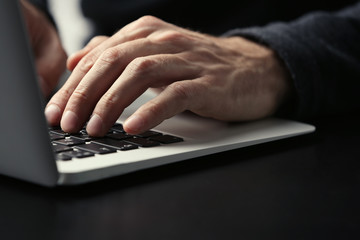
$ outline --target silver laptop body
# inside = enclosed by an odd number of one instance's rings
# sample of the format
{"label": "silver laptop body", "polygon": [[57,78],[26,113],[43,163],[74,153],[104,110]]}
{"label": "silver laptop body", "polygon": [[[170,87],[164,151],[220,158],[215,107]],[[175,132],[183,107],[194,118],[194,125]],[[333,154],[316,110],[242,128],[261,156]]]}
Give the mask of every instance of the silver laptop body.
{"label": "silver laptop body", "polygon": [[[45,186],[68,185],[84,183],[161,165],[215,153],[312,132],[316,129],[310,125],[292,121],[272,118],[245,124],[230,124],[200,117],[187,113],[178,115],[162,123],[155,130],[184,138],[183,142],[150,148],[141,148],[134,150],[124,151],[82,159],[74,159],[70,161],[59,161],[55,160],[49,137],[47,124],[43,113],[44,105],[38,85],[31,50],[20,11],[19,2],[15,0],[1,0],[0,5],[0,74],[1,80],[0,91],[0,174],[9,176]],[[148,91],[126,110],[119,120],[120,123],[145,101],[153,96]]]}

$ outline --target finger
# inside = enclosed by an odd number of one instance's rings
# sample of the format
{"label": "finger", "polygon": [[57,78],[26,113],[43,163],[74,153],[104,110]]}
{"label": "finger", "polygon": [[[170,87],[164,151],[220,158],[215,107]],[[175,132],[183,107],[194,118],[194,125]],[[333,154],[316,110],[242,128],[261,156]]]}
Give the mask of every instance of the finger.
{"label": "finger", "polygon": [[[133,79],[139,76],[143,79],[148,78],[148,74],[152,71],[152,66],[157,65],[165,67],[163,60],[156,61],[148,60],[143,61],[144,56],[151,56],[163,51],[173,53],[176,49],[156,44],[145,38],[132,41],[106,50],[99,58],[93,67],[85,76],[72,93],[67,102],[63,97],[52,99],[51,101],[61,108],[65,106],[64,114],[61,120],[61,126],[64,131],[73,132],[78,131],[89,118],[96,104],[99,100],[114,82],[124,82],[127,87],[124,95],[138,96],[148,87],[149,83],[142,85],[140,81],[126,81],[127,78]],[[121,75],[126,77],[117,81],[115,80]],[[110,98],[110,103],[119,100]],[[155,75],[159,75],[160,71],[154,71]],[[175,65],[169,70],[176,70]],[[125,68],[129,70],[122,73]],[[132,94],[128,94],[129,88]],[[132,97],[130,101],[134,100]],[[60,102],[55,101],[60,100]],[[129,101],[124,101],[128,103]]]}
{"label": "finger", "polygon": [[159,29],[163,29],[172,26],[174,26],[155,17],[151,16],[143,16],[138,19],[126,25],[116,33],[120,34],[125,36],[129,40],[146,37],[153,33],[158,31]]}
{"label": "finger", "polygon": [[[139,26],[139,30],[135,28],[134,32],[129,31],[127,33],[122,30],[96,47],[83,57],[76,66],[70,77],[64,86],[52,99],[49,103],[47,107],[54,106],[46,109],[45,113],[48,120],[51,124],[59,124],[59,123],[67,102],[80,82],[93,66],[103,52],[107,55],[105,50],[117,45],[121,46],[125,44],[129,44],[138,41],[147,39],[140,39],[147,36],[157,30],[155,30],[150,27],[143,27]],[[141,56],[146,56],[146,52],[150,50],[155,50],[150,54],[167,53],[176,53],[181,48],[185,47],[180,45],[186,45],[188,41],[175,41],[175,47],[174,42],[168,41],[165,43],[160,43],[157,41],[150,41],[148,38],[149,43],[135,48],[129,45],[129,49],[142,54],[137,55],[135,54],[131,57],[129,57],[129,61],[125,60],[125,64],[127,64],[136,57]],[[125,41],[139,37],[139,39],[129,42]],[[72,131],[75,131],[74,125],[73,127],[68,128],[68,130],[73,129]],[[158,20],[160,25],[165,23]],[[102,77],[97,73],[97,78]],[[80,124],[76,124],[77,128]],[[82,114],[80,115],[85,116],[86,114]],[[129,25],[136,25],[135,23]],[[99,67],[102,67],[100,63]]]}
{"label": "finger", "polygon": [[74,70],[76,66],[83,57],[88,54],[97,47],[99,47],[97,52],[101,52],[108,48],[113,46],[140,38],[144,38],[157,31],[157,27],[160,25],[165,25],[166,23],[156,18],[148,16],[145,16],[127,25],[111,37],[103,36],[96,36],[88,43],[86,47],[75,53],[68,59],[67,66],[70,71]]}
{"label": "finger", "polygon": [[165,120],[174,116],[177,114],[189,109],[191,105],[196,108],[196,105],[200,105],[202,101],[202,85],[198,83],[197,79],[193,80],[188,80],[175,82],[166,88],[156,97],[141,107],[131,116],[125,121],[124,126],[125,131],[131,134],[138,134],[146,131],[156,126]]}
{"label": "finger", "polygon": [[199,69],[188,62],[174,55],[170,55],[151,56],[143,58],[139,58],[128,66],[120,77],[100,100],[93,111],[92,117],[87,126],[87,130],[90,135],[99,136],[104,135],[121,114],[123,110],[135,100],[139,96],[150,87],[158,87],[167,85],[176,81],[192,78],[199,75]]}
{"label": "finger", "polygon": [[88,44],[82,49],[74,53],[68,58],[67,63],[67,68],[71,71],[73,71],[76,66],[81,59],[91,51],[102,43],[110,37],[104,36],[97,36],[93,38],[92,38]]}
{"label": "finger", "polygon": [[[87,54],[83,57],[81,59],[68,79],[61,89],[54,95],[47,105],[45,111],[45,115],[49,124],[52,125],[59,125],[63,112],[65,108],[66,104],[76,88],[84,77],[93,66],[99,57],[102,53],[102,49],[106,49],[106,47],[111,48],[110,41],[105,41],[93,49]],[[117,44],[116,43],[111,44]]]}
{"label": "finger", "polygon": [[[76,59],[75,61],[69,64],[71,69],[75,64],[76,66],[69,78],[64,85],[53,97],[48,104],[46,110],[45,108],[45,113],[48,123],[52,125],[59,125],[63,111],[65,107],[67,102],[74,91],[80,82],[88,72],[93,66],[100,56],[106,49],[111,48],[115,46],[130,40],[134,38],[147,36],[151,31],[150,29],[146,29],[142,31],[138,31],[134,34],[120,34],[120,32],[109,38],[101,42],[104,39],[100,38],[96,39],[91,45],[98,45],[91,50],[85,55],[76,63]],[[98,44],[100,42],[102,43]]]}
{"label": "finger", "polygon": [[93,42],[88,44],[90,45],[79,52],[78,56],[75,52],[75,55],[69,63],[69,69],[73,68],[73,71],[69,79],[76,87],[80,81],[90,70],[98,59],[106,50],[122,44],[127,42],[130,39],[124,35],[116,34],[111,37],[106,39],[102,36],[95,38]]}

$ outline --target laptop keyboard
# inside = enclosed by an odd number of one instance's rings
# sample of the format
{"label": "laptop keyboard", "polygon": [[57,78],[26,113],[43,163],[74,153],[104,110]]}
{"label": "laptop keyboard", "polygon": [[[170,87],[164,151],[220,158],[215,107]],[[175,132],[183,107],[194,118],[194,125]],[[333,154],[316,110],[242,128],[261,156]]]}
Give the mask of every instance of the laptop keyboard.
{"label": "laptop keyboard", "polygon": [[77,158],[83,158],[92,157],[98,154],[109,154],[121,151],[135,150],[140,148],[157,147],[162,145],[175,143],[184,141],[179,137],[171,135],[163,134],[159,132],[151,130],[138,135],[131,135],[125,132],[121,124],[116,123],[103,138],[97,138],[89,136],[84,128],[79,133],[71,134],[64,132],[58,127],[49,127],[49,133],[56,159],[60,161],[68,161]]}

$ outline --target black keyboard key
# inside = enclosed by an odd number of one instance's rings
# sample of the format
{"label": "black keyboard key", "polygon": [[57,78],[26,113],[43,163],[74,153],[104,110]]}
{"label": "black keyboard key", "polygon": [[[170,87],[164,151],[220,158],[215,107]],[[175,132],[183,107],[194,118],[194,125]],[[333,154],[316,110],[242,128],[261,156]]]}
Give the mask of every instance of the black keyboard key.
{"label": "black keyboard key", "polygon": [[124,151],[129,150],[130,150],[138,148],[138,146],[124,141],[120,141],[108,138],[101,138],[103,139],[99,139],[92,141],[92,142],[106,146],[112,147],[118,150]]}
{"label": "black keyboard key", "polygon": [[107,133],[106,137],[111,138],[117,140],[123,140],[134,137],[125,133],[117,132],[118,133],[108,134]]}
{"label": "black keyboard key", "polygon": [[84,158],[94,156],[95,154],[91,152],[79,150],[74,150],[70,151],[61,153],[63,154],[70,157],[75,158]]}
{"label": "black keyboard key", "polygon": [[[83,129],[78,132],[80,133],[75,134],[71,134],[71,136],[73,135],[77,136],[75,135],[85,135],[89,136],[87,132],[85,126]],[[107,133],[112,133],[114,132],[110,129],[110,131],[109,129]]]}
{"label": "black keyboard key", "polygon": [[71,135],[70,134],[63,131],[64,130],[58,129],[53,129],[55,130],[51,130],[48,132],[59,135],[66,137]]}
{"label": "black keyboard key", "polygon": [[96,154],[104,154],[113,153],[117,151],[115,148],[110,147],[94,143],[88,143],[90,144],[85,144],[76,146],[73,148],[86,151],[89,151]]}
{"label": "black keyboard key", "polygon": [[124,141],[137,145],[141,147],[152,147],[160,145],[160,143],[158,142],[152,141],[147,139],[141,138],[130,138],[132,139],[127,139]]}
{"label": "black keyboard key", "polygon": [[79,134],[88,134],[85,127],[81,130],[80,130]]}
{"label": "black keyboard key", "polygon": [[49,127],[49,135],[52,140],[54,153],[57,160],[70,160],[73,158],[83,158],[91,156],[95,154],[104,154],[116,152],[117,149],[122,151],[136,149],[139,147],[153,147],[162,144],[169,144],[183,141],[183,139],[181,138],[169,135],[163,135],[162,133],[151,130],[145,132],[134,136],[126,133],[123,128],[122,124],[116,123],[109,131],[105,138],[98,138],[89,136],[84,127],[79,133],[70,134],[62,131],[60,127]]}
{"label": "black keyboard key", "polygon": [[73,148],[63,145],[54,145],[52,146],[53,150],[54,153],[58,153],[67,151],[71,151],[72,149]]}
{"label": "black keyboard key", "polygon": [[87,134],[83,133],[79,133],[81,134],[71,135],[72,139],[73,138],[82,140],[88,142],[92,140],[96,139],[96,137],[92,137]]}
{"label": "black keyboard key", "polygon": [[158,136],[154,136],[149,138],[149,140],[150,140],[162,143],[163,144],[169,144],[173,143],[182,142],[183,140],[182,138],[173,136],[171,135],[162,135]]}
{"label": "black keyboard key", "polygon": [[48,126],[48,130],[50,131],[53,130],[57,130],[61,129],[60,126]]}
{"label": "black keyboard key", "polygon": [[65,153],[57,153],[59,154],[55,154],[55,158],[56,160],[67,161],[72,160],[72,157],[64,154]]}
{"label": "black keyboard key", "polygon": [[116,125],[115,123],[111,129],[112,131],[124,133],[125,132],[123,128],[122,124],[116,123]]}
{"label": "black keyboard key", "polygon": [[49,132],[50,139],[51,141],[63,139],[66,137],[61,135],[60,135]]}
{"label": "black keyboard key", "polygon": [[70,138],[61,139],[56,141],[53,141],[53,143],[63,145],[69,146],[73,146],[78,145],[85,144],[85,141],[83,140],[72,137],[68,137]]}
{"label": "black keyboard key", "polygon": [[161,136],[162,134],[158,132],[152,130],[148,130],[150,131],[147,131],[143,133],[136,135],[137,137],[146,138],[152,137],[155,136]]}

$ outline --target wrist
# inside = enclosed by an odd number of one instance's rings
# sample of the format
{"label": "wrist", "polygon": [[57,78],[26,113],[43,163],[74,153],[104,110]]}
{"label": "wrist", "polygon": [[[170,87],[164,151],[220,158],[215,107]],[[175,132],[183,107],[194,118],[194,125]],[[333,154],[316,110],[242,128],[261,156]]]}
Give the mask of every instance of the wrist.
{"label": "wrist", "polygon": [[291,75],[286,65],[276,52],[276,51],[265,45],[239,36],[226,38],[229,40],[228,46],[232,46],[233,49],[237,49],[239,59],[243,59],[237,64],[239,68],[248,68],[240,75],[239,79],[246,77],[256,89],[252,99],[253,113],[253,119],[274,115],[283,114],[288,111],[294,104],[294,88]]}

